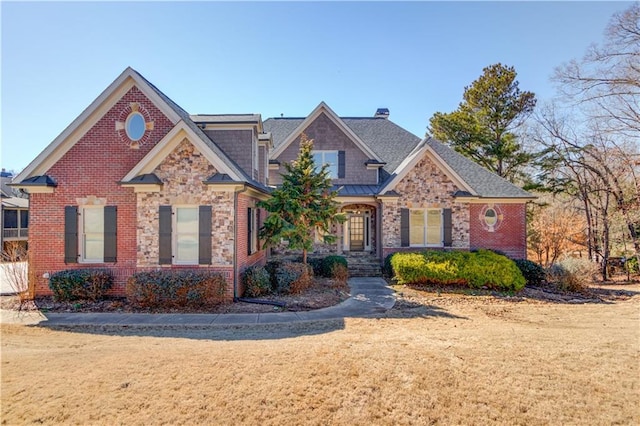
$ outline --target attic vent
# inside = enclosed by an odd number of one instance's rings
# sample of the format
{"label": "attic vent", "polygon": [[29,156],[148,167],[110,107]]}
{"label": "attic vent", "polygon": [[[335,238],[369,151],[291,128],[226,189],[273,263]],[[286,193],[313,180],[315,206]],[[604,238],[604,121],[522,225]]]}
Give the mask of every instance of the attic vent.
{"label": "attic vent", "polygon": [[387,119],[389,116],[389,109],[387,108],[378,108],[376,111],[375,115],[374,113],[374,118],[380,118]]}

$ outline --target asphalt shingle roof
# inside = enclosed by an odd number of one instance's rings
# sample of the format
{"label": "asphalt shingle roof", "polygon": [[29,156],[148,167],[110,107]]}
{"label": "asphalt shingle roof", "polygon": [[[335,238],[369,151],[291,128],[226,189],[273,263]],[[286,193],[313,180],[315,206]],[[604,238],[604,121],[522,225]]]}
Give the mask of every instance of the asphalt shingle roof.
{"label": "asphalt shingle roof", "polygon": [[440,142],[430,137],[426,142],[458,175],[465,182],[475,191],[478,196],[488,198],[530,198],[532,195],[497,175],[489,171]]}
{"label": "asphalt shingle roof", "polygon": [[239,176],[241,177],[243,182],[246,182],[258,188],[262,189],[266,187],[253,179],[249,176],[245,172],[237,163],[227,156],[225,152],[194,122],[189,114],[154,85],[138,72],[134,70],[134,72],[150,86],[180,117],[186,124],[224,163]]}
{"label": "asphalt shingle roof", "polygon": [[[387,119],[370,117],[345,117],[340,119],[387,164],[383,167],[382,180],[393,177],[398,167],[412,152],[421,143],[421,139]],[[489,198],[530,198],[532,195],[482,167],[447,146],[436,140],[429,138],[425,143],[465,182],[471,187],[478,196]],[[282,144],[286,139],[306,118],[269,118],[263,122],[265,132],[271,132],[275,148]],[[352,191],[365,190],[359,186],[345,186],[340,195],[352,195]],[[374,186],[365,185],[367,191],[373,191]]]}
{"label": "asphalt shingle roof", "polygon": [[[421,139],[387,119],[368,117],[346,117],[341,119],[358,137],[386,163],[384,169],[391,174],[403,160],[415,148]],[[265,132],[272,132],[275,150],[306,118],[268,118],[263,124]]]}

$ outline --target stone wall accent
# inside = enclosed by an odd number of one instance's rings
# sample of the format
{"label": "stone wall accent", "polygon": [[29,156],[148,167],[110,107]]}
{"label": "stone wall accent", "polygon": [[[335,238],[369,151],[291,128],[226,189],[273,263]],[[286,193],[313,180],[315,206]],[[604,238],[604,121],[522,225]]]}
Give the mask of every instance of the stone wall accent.
{"label": "stone wall accent", "polygon": [[[314,140],[314,150],[328,150],[345,151],[345,179],[333,179],[334,184],[366,184],[377,185],[378,170],[367,170],[365,163],[369,158],[336,124],[322,112],[303,132],[310,139]],[[276,185],[282,183],[281,173],[285,173],[284,163],[293,161],[297,158],[300,150],[300,135],[276,158],[281,162],[280,170],[270,170],[269,175],[269,184]]]}
{"label": "stone wall accent", "polygon": [[217,191],[214,186],[206,185],[202,182],[217,171],[208,161],[186,138],[163,161],[154,171],[164,185],[159,193],[137,193],[137,228],[138,241],[137,260],[137,267],[157,266],[159,259],[159,205],[213,205],[212,224],[212,266],[226,267],[233,266],[234,232],[234,193],[230,191]]}
{"label": "stone wall accent", "polygon": [[449,178],[426,154],[416,165],[394,188],[401,196],[397,199],[383,199],[382,219],[383,239],[382,244],[383,248],[401,248],[400,221],[400,208],[452,208],[452,248],[469,249],[469,205],[457,202],[453,199],[453,194],[459,189]]}

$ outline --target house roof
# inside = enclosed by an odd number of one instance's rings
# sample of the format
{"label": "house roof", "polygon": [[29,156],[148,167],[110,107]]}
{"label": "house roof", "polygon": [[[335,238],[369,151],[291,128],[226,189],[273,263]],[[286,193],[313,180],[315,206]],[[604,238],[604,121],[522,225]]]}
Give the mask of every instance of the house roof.
{"label": "house roof", "polygon": [[528,192],[511,183],[498,175],[487,170],[473,161],[462,155],[435,139],[429,138],[426,143],[465,183],[472,188],[476,195],[485,198],[534,198],[534,196]]}
{"label": "house roof", "polygon": [[[213,153],[224,165],[228,172],[237,177],[239,181],[249,183],[256,187],[263,187],[250,177],[205,133],[192,120],[188,113],[139,73],[130,67],[129,67],[112,83],[78,117],[30,164],[13,180],[22,186],[35,184],[29,181],[43,175],[47,169],[64,155],[101,116],[104,112],[104,108],[108,108],[120,99],[124,91],[135,85],[148,97],[153,101],[156,105],[173,123],[176,127],[181,126],[187,127],[191,131],[189,135],[202,141],[204,147]],[[125,180],[129,180],[136,176],[128,176]]]}
{"label": "house roof", "polygon": [[[296,127],[290,129],[285,136],[283,132],[278,132],[278,136],[284,135],[283,139],[279,139],[276,145],[274,136],[274,149],[269,156],[277,157],[294,141],[297,136],[305,130],[305,128],[318,118],[322,114],[329,118],[360,150],[371,159],[382,161],[378,156],[376,152],[351,129],[326,103],[322,102],[306,117],[301,119],[296,123]],[[265,132],[272,132],[269,128],[265,127],[263,122],[263,127]]]}
{"label": "house roof", "polygon": [[[386,164],[383,169],[388,177],[379,187],[371,185],[345,185],[339,195],[359,195],[355,192],[365,191],[373,194],[380,193],[389,193],[395,185],[416,163],[428,151],[432,156],[455,181],[460,183],[461,190],[474,197],[489,198],[534,198],[531,194],[489,171],[433,138],[421,139],[385,118],[365,117],[341,117],[340,119]],[[297,117],[293,118],[276,117],[264,120],[264,129],[273,135],[274,147],[278,147],[296,131],[306,118]]]}
{"label": "house roof", "polygon": [[259,124],[261,121],[261,114],[198,114],[196,115],[190,115],[191,120],[197,123],[234,123],[239,124],[254,123]]}
{"label": "house roof", "polygon": [[[387,163],[383,168],[389,173],[393,172],[402,161],[416,146],[420,142],[420,138],[405,130],[388,119],[368,117],[341,117],[341,119],[372,151],[376,153],[380,160]],[[270,118],[264,121],[264,129],[273,135],[274,148],[277,149],[306,118]]]}

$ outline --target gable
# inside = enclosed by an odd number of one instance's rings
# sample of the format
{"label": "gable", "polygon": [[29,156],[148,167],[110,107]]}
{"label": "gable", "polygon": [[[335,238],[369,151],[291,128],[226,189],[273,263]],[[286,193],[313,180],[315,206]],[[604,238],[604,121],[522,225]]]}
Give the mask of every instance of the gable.
{"label": "gable", "polygon": [[535,198],[533,195],[480,166],[474,162],[434,139],[429,138],[422,141],[416,148],[397,168],[389,179],[380,190],[380,194],[394,191],[399,182],[408,174],[412,172],[418,163],[425,157],[430,158],[445,175],[455,183],[462,195],[458,194],[470,201],[474,199],[498,199],[531,200]]}
{"label": "gable", "polygon": [[[318,151],[337,151],[340,164],[344,164],[343,173],[333,179],[334,183],[343,184],[376,185],[378,181],[378,170],[368,168],[366,164],[371,158],[356,144],[352,138],[325,113],[321,113],[304,128],[276,158],[281,163],[289,163],[295,160],[298,156],[300,148],[300,143],[302,132],[313,141],[313,150]],[[280,184],[280,174],[271,173],[269,181],[274,184]]]}
{"label": "gable", "polygon": [[276,143],[275,148],[270,157],[274,159],[279,158],[283,151],[287,149],[294,141],[300,137],[300,134],[304,132],[320,115],[324,115],[336,125],[369,159],[381,161],[377,154],[366,145],[325,103],[321,102],[296,128],[280,143]]}
{"label": "gable", "polygon": [[211,149],[212,147],[204,140],[189,126],[184,121],[180,121],[171,131],[166,134],[164,138],[160,141],[134,166],[130,169],[122,179],[123,182],[128,182],[138,176],[153,173],[157,166],[161,164],[179,145],[185,141],[194,146],[218,172],[229,175],[235,181],[241,181],[245,180],[241,173],[235,168],[230,166],[228,159],[223,158]]}
{"label": "gable", "polygon": [[[13,180],[18,183],[28,178],[45,174],[74,147],[81,141],[87,141],[98,135],[103,140],[94,142],[100,142],[112,147],[117,146],[120,138],[116,129],[116,122],[121,121],[120,115],[133,101],[141,104],[149,114],[150,119],[154,122],[154,141],[159,140],[164,127],[175,124],[180,118],[178,113],[159,92],[131,68],[128,68],[110,85],[53,141]],[[152,146],[153,140],[146,140],[147,146]],[[155,123],[162,122],[162,127]]]}

